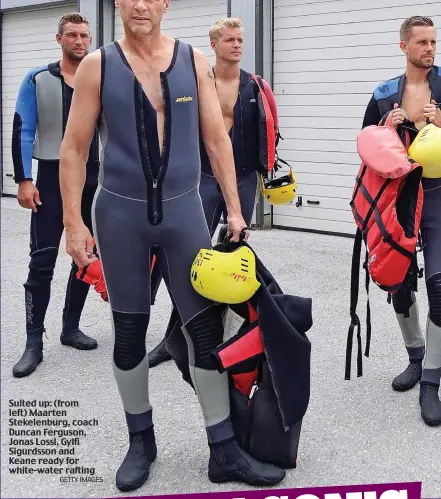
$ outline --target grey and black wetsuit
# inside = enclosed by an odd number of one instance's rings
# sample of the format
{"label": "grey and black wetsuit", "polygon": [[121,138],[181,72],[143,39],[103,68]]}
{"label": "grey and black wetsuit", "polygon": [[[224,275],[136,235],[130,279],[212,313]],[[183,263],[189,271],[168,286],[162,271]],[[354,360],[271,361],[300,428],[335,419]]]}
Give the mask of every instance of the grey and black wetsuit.
{"label": "grey and black wetsuit", "polygon": [[149,323],[151,294],[150,261],[154,253],[173,301],[180,314],[190,354],[190,371],[203,412],[209,443],[223,441],[233,437],[230,413],[227,375],[218,373],[208,353],[222,341],[223,329],[220,315],[213,303],[197,294],[190,282],[191,265],[199,249],[212,247],[199,192],[200,168],[198,87],[192,47],[176,39],[172,61],[167,71],[161,73],[165,120],[163,155],[159,151],[156,114],[117,42],[102,47],[101,116],[99,129],[103,145],[103,154],[97,193],[93,209],[93,226],[111,306],[114,336],[113,353],[113,370],[122,400],[130,433],[140,432],[152,426],[152,411],[148,388],[148,359],[145,348],[146,331]]}

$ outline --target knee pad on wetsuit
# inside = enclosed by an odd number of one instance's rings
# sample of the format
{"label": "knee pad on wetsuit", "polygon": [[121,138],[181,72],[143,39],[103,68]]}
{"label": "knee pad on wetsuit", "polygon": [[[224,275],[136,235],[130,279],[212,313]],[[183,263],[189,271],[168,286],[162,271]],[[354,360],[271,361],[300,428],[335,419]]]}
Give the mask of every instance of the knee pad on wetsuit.
{"label": "knee pad on wetsuit", "polygon": [[411,288],[406,286],[402,288],[396,293],[392,295],[392,301],[394,309],[397,314],[406,314],[411,306],[413,305],[412,292]]}
{"label": "knee pad on wetsuit", "polygon": [[146,333],[149,321],[149,314],[125,313],[112,311],[114,326],[114,334],[115,336],[113,356],[115,364],[118,368],[125,371],[133,369],[146,357],[146,350],[145,343]]}
{"label": "knee pad on wetsuit", "polygon": [[431,320],[436,326],[441,327],[441,273],[438,273],[431,276],[428,280],[426,284],[429,304],[429,316]]}
{"label": "knee pad on wetsuit", "polygon": [[221,312],[221,307],[213,306],[202,312],[185,324],[183,330],[187,339],[191,340],[191,349],[192,353],[190,357],[190,362],[196,367],[208,370],[213,370],[217,369],[214,359],[209,353],[223,341],[223,324]]}
{"label": "knee pad on wetsuit", "polygon": [[29,265],[29,270],[30,270],[27,281],[24,285],[37,285],[42,282],[52,281],[54,270],[58,254],[58,248],[46,248],[44,249],[40,249],[32,253]]}

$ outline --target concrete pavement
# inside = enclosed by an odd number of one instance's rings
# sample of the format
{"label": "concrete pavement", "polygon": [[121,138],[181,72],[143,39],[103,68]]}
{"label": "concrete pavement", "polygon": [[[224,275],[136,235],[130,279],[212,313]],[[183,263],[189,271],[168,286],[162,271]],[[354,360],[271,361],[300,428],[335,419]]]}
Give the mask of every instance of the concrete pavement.
{"label": "concrete pavement", "polygon": [[[107,304],[91,289],[82,320],[83,331],[99,340],[98,350],[81,352],[62,346],[59,340],[65,286],[70,263],[63,241],[55,274],[46,325],[48,338],[45,342],[44,360],[29,378],[17,379],[12,377],[12,367],[22,354],[25,341],[23,284],[27,275],[30,213],[18,207],[16,199],[2,198],[1,273],[2,464],[1,497],[101,497],[242,490],[249,488],[238,484],[216,486],[207,479],[208,452],[202,418],[196,398],[171,361],[150,370],[150,389],[158,447],[158,458],[151,470],[149,481],[140,489],[131,494],[120,494],[114,484],[115,474],[128,448],[124,415],[110,365],[110,319]],[[345,344],[349,323],[349,294],[352,239],[279,230],[253,232],[250,243],[273,274],[285,292],[313,298],[313,328],[307,333],[312,343],[312,388],[310,405],[303,424],[297,469],[289,471],[281,487],[300,487],[404,481],[423,481],[423,497],[441,497],[441,428],[428,428],[421,419],[418,401],[418,387],[407,393],[394,393],[390,382],[407,364],[406,354],[391,304],[387,304],[385,294],[371,285],[371,299],[373,334],[370,359],[364,358],[364,377],[356,379],[354,362],[351,381],[344,381]],[[94,467],[102,481],[95,483],[61,482],[58,475],[12,475],[9,471],[9,399],[25,399],[78,401],[80,407],[67,409],[69,418],[98,419],[98,425],[86,428],[87,434],[76,448],[75,456],[82,467]],[[170,312],[170,301],[163,285],[152,313],[146,348],[151,349],[163,336]],[[422,327],[427,313],[427,303],[424,285],[420,280],[419,301]],[[359,313],[364,322],[365,294],[361,283]]]}

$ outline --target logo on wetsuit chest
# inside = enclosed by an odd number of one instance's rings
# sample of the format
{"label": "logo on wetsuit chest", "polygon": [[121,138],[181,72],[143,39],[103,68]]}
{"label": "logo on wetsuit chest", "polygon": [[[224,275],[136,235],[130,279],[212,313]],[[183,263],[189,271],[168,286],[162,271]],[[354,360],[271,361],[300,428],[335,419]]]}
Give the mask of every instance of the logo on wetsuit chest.
{"label": "logo on wetsuit chest", "polygon": [[193,96],[185,96],[181,97],[178,97],[175,102],[191,102],[193,100]]}

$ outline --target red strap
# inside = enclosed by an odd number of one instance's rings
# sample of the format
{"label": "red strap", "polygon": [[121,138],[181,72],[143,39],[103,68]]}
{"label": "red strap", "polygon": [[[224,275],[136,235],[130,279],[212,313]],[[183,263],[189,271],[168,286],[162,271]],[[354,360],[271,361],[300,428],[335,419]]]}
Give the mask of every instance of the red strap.
{"label": "red strap", "polygon": [[262,340],[260,327],[256,326],[251,330],[226,347],[221,350],[218,354],[222,367],[226,369],[254,356],[258,355],[264,352],[264,348]]}
{"label": "red strap", "polygon": [[252,388],[254,384],[257,379],[258,373],[257,367],[255,370],[249,373],[244,373],[232,375],[233,380],[236,387],[240,392],[249,397]]}

